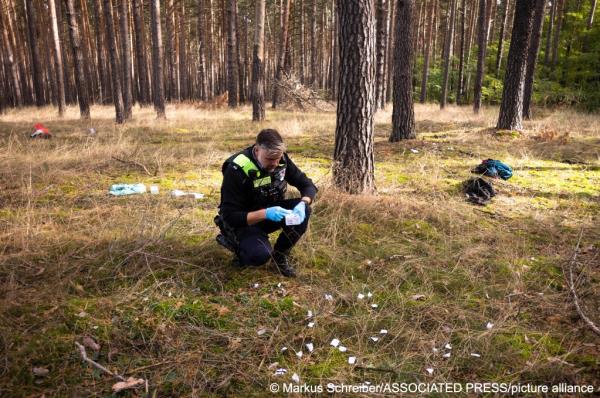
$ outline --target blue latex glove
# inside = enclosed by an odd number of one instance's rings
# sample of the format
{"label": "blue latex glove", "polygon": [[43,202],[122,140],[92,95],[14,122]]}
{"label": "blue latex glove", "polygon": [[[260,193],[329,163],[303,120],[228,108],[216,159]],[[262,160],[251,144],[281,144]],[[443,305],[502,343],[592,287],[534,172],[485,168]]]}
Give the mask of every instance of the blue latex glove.
{"label": "blue latex glove", "polygon": [[301,201],[294,207],[293,212],[296,214],[301,218],[300,223],[304,222],[304,221],[306,217],[306,202],[302,201]]}
{"label": "blue latex glove", "polygon": [[283,208],[279,206],[273,206],[275,207],[270,207],[266,209],[266,219],[275,222],[280,222],[286,215],[291,214],[291,211]]}

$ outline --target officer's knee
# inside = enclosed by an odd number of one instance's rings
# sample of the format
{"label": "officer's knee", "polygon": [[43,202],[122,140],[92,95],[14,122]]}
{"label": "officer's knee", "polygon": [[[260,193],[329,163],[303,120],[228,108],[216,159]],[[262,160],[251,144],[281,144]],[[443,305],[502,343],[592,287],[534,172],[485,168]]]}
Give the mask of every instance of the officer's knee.
{"label": "officer's knee", "polygon": [[262,247],[256,247],[250,251],[241,255],[241,260],[244,265],[256,266],[261,265],[265,263],[269,260],[271,256],[271,252],[268,248]]}

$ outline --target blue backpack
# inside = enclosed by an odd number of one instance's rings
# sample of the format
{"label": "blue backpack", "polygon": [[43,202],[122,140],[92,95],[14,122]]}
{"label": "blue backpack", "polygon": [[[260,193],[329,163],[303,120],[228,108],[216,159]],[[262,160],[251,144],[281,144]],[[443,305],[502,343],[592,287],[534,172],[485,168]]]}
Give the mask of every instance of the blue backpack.
{"label": "blue backpack", "polygon": [[498,160],[491,159],[487,159],[482,161],[482,163],[471,170],[474,173],[491,177],[496,178],[502,178],[503,180],[507,180],[512,177],[513,173],[512,168],[508,165]]}

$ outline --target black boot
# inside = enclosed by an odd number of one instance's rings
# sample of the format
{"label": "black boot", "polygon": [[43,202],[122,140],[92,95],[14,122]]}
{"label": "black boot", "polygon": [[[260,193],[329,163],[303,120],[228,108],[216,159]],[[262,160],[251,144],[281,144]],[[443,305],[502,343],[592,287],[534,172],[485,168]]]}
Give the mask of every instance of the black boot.
{"label": "black boot", "polygon": [[274,262],[277,267],[282,275],[286,277],[296,277],[296,272],[294,268],[290,263],[288,254],[280,252],[273,252],[273,258]]}

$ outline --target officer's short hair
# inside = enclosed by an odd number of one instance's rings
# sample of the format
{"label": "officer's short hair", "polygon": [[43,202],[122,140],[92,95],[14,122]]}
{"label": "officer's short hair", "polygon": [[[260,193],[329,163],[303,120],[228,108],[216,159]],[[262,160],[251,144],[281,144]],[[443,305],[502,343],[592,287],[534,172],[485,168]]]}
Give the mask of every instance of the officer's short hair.
{"label": "officer's short hair", "polygon": [[262,129],[257,136],[256,140],[256,144],[265,150],[269,151],[269,155],[278,156],[282,155],[286,150],[286,146],[281,136],[276,129]]}

